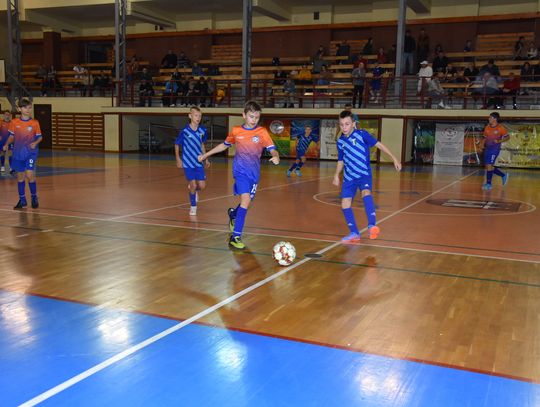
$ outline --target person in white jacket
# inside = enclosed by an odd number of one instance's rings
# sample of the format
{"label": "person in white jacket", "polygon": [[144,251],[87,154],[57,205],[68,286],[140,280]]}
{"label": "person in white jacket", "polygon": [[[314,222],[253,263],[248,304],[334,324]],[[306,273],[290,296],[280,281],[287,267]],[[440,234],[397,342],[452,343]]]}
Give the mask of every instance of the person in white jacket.
{"label": "person in white jacket", "polygon": [[[419,77],[417,91],[418,89],[418,93],[421,93],[423,89],[427,89],[427,85],[431,79],[433,75],[433,71],[431,66],[429,66],[428,61],[425,60],[420,63],[421,67],[417,75]],[[425,82],[425,86],[424,88],[424,84]]]}

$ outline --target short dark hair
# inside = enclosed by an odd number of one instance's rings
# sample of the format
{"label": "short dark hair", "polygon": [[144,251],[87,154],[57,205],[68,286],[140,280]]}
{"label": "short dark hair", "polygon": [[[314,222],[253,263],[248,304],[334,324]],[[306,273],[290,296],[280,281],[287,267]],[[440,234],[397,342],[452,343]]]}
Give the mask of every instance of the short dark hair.
{"label": "short dark hair", "polygon": [[494,59],[489,59],[488,62],[488,64],[494,64]]}
{"label": "short dark hair", "polygon": [[20,108],[30,106],[28,105],[32,105],[32,103],[29,99],[25,98],[22,98],[18,103],[18,105]]}
{"label": "short dark hair", "polygon": [[497,120],[498,122],[500,119],[500,114],[497,112],[491,112],[489,116]]}
{"label": "short dark hair", "polygon": [[343,110],[339,115],[339,118],[342,119],[349,117],[350,117],[353,122],[354,120],[353,113],[347,110]]}
{"label": "short dark hair", "polygon": [[261,106],[256,102],[254,101],[249,101],[245,103],[244,108],[244,113],[253,112],[261,112],[262,110]]}

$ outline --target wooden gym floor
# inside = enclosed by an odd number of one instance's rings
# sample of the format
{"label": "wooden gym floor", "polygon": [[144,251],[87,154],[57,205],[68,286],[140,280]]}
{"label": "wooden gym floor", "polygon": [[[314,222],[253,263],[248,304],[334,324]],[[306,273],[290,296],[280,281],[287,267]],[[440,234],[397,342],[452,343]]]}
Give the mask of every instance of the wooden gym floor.
{"label": "wooden gym floor", "polygon": [[[531,406],[540,404],[540,214],[540,171],[511,169],[509,182],[504,190],[495,176],[493,191],[482,192],[483,169],[444,167],[407,167],[399,174],[389,166],[374,167],[374,192],[381,238],[346,247],[338,242],[348,232],[339,206],[338,190],[331,183],[335,162],[307,162],[302,177],[284,175],[291,162],[284,160],[280,166],[263,165],[259,190],[247,218],[244,240],[249,250],[239,253],[228,249],[227,207],[236,206],[230,160],[217,158],[208,172],[207,190],[201,191],[198,216],[190,218],[186,182],[171,157],[152,157],[133,155],[43,152],[38,164],[40,209],[11,210],[18,198],[15,178],[0,177],[0,337],[2,377],[0,383],[1,405],[162,405],[301,406],[354,405],[385,406],[502,405]],[[271,257],[271,247],[281,239],[294,243],[299,258],[288,268],[276,266]],[[366,225],[360,199],[355,209],[358,225]]]}

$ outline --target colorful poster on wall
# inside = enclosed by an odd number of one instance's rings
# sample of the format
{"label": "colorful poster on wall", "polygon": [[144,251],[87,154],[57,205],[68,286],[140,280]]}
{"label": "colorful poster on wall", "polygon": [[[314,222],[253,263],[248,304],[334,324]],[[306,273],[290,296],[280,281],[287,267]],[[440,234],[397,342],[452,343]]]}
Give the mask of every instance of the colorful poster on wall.
{"label": "colorful poster on wall", "polygon": [[261,122],[262,126],[266,127],[281,157],[287,157],[291,156],[290,141],[290,136],[291,124],[289,119],[268,119]]}
{"label": "colorful poster on wall", "polygon": [[435,134],[434,164],[458,165],[462,165],[464,148],[464,143],[465,125],[458,123],[437,123]]}
{"label": "colorful poster on wall", "polygon": [[336,137],[338,130],[338,121],[335,119],[324,119],[320,121],[320,158],[325,159],[330,159],[337,160],[338,157],[336,143]]}
{"label": "colorful poster on wall", "polygon": [[540,123],[504,123],[510,135],[510,139],[506,142],[502,144],[501,152],[498,159],[497,164],[501,166],[506,166],[532,168],[540,168]]}
{"label": "colorful poster on wall", "polygon": [[[290,148],[291,156],[296,156],[296,149],[298,138],[305,134],[305,130],[306,126],[311,126],[311,135],[315,135],[318,140],[320,135],[320,128],[319,130],[320,121],[311,119],[296,119],[291,121],[291,125]],[[320,158],[320,141],[317,143],[310,143],[308,150],[306,152],[306,158]]]}
{"label": "colorful poster on wall", "polygon": [[[357,129],[362,129],[370,133],[374,138],[379,139],[379,119],[360,119],[357,124]],[[371,155],[370,162],[376,162],[377,160],[378,149],[374,146],[370,151],[370,157]]]}
{"label": "colorful poster on wall", "polygon": [[[503,124],[507,129],[511,139],[501,145],[501,151],[496,165],[503,166],[525,168],[540,168],[540,123],[524,122],[507,122]],[[484,142],[483,131],[486,121],[468,122],[458,124],[464,127],[464,138],[462,154],[462,165],[483,165]],[[433,155],[435,149],[436,125],[450,125],[446,123],[436,123],[432,121],[421,121],[416,124],[414,140],[414,154],[416,162],[429,163],[434,163]]]}

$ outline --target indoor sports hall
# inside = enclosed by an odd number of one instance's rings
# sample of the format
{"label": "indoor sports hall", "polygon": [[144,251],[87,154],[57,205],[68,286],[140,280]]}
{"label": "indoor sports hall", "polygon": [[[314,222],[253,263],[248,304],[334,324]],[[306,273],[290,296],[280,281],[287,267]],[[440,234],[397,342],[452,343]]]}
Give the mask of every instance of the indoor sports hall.
{"label": "indoor sports hall", "polygon": [[[19,171],[11,173],[15,151],[6,144],[0,187],[0,406],[380,406],[540,406],[540,171],[540,118],[536,80],[522,73],[519,92],[502,92],[511,69],[519,74],[516,41],[540,41],[538,2],[502,3],[494,1],[464,0],[459,8],[449,1],[370,1],[360,5],[338,0],[331,7],[314,0],[221,2],[115,1],[76,0],[51,6],[37,0],[0,7],[0,19],[16,9],[22,56],[17,84],[6,51],[0,99],[2,110],[12,111],[14,124],[22,117],[15,105],[29,96],[43,136],[35,169],[39,206],[16,209]],[[228,209],[238,205],[232,172],[235,148],[211,157],[204,190],[199,190],[196,215],[192,215],[185,171],[175,162],[175,139],[189,123],[190,105],[199,104],[207,134],[206,151],[221,144],[235,127],[243,124],[243,104],[250,98],[263,106],[259,126],[267,130],[281,156],[280,164],[273,165],[264,151],[256,195],[249,208],[243,233],[244,250],[231,249]],[[398,172],[387,154],[371,149],[372,189],[380,235],[370,240],[360,192],[352,204],[361,235],[360,241],[345,245],[341,240],[349,232],[341,207],[341,187],[333,185],[337,159],[338,116],[353,99],[352,60],[339,49],[347,44],[368,61],[364,87],[351,111],[358,116],[358,125],[390,149],[404,167]],[[440,41],[454,66],[485,63],[492,57],[500,68],[500,93],[475,92],[479,83],[444,82],[443,109],[423,78],[408,72],[403,58],[379,64],[376,54],[379,46],[387,51],[396,40],[402,18],[416,41],[430,35],[429,66],[434,64],[433,50]],[[315,68],[313,56],[322,43],[333,80],[321,85],[319,73],[287,95],[274,72]],[[495,165],[508,177],[495,176],[486,189],[485,128],[492,112],[500,113],[500,124],[508,132]],[[127,61],[136,53],[138,65],[117,82],[118,58],[115,18],[119,4],[127,4]],[[196,64],[216,83],[214,94],[168,93],[172,85],[191,75]],[[242,27],[246,20],[246,3],[252,6],[251,80],[246,78]],[[318,137],[305,152],[308,161],[298,170],[289,172],[306,126]],[[288,267],[276,264],[272,248],[279,242],[290,242],[296,249],[296,259]],[[164,68],[169,48],[190,58],[190,67]],[[56,65],[55,85],[35,75],[40,65]],[[109,85],[91,84],[79,75],[112,76]],[[371,37],[376,45],[373,54],[363,50]],[[475,48],[465,52],[462,45],[470,38]],[[138,91],[152,82],[153,94]],[[421,50],[414,48],[415,70]],[[79,64],[87,73],[72,70]]]}

